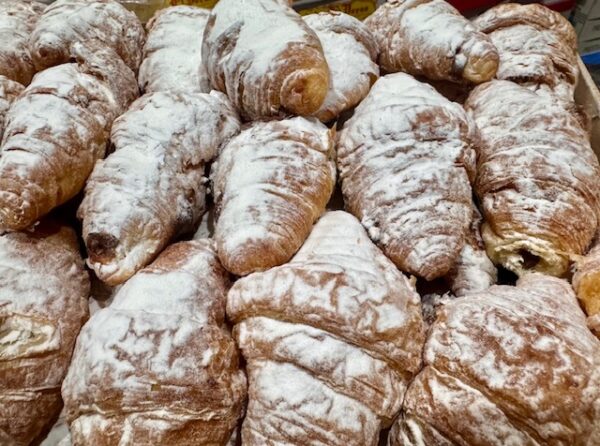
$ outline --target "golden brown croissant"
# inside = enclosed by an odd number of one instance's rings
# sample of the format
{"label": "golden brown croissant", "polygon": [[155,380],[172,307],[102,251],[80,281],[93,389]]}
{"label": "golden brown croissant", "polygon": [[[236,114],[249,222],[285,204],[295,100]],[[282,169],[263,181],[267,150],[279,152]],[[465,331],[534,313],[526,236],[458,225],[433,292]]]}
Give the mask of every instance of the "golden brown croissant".
{"label": "golden brown croissant", "polygon": [[2,75],[0,75],[0,141],[1,141],[4,129],[5,119],[7,113],[12,103],[23,90],[25,88],[20,83],[13,81]]}
{"label": "golden brown croissant", "polygon": [[576,271],[573,277],[573,287],[588,316],[588,323],[591,329],[600,334],[600,244],[597,240],[595,245],[585,256],[580,258],[576,263]]}
{"label": "golden brown croissant", "polygon": [[359,20],[349,15],[335,11],[307,15],[304,20],[315,32],[322,44],[324,53],[330,70],[330,85],[328,93],[322,105],[314,115],[324,122],[337,118],[342,112],[351,108],[358,104],[367,94],[372,85],[379,76],[379,68],[375,62],[378,53],[377,44],[367,27]]}
{"label": "golden brown croissant", "polygon": [[224,321],[226,293],[229,286],[228,274],[219,263],[213,244],[208,239],[174,244],[163,252],[153,264],[138,273],[121,288],[111,305],[95,314],[83,328],[77,342],[71,366],[63,385],[62,392],[74,444],[79,446],[146,445],[214,446],[226,444],[241,415],[246,394],[246,378],[238,363],[239,353]]}
{"label": "golden brown croissant", "polygon": [[148,35],[143,52],[143,60],[140,66],[138,81],[141,90],[147,93],[168,90],[184,92],[211,92],[206,69],[202,64],[201,50],[203,34],[210,12],[206,9],[183,5],[160,9],[147,24]]}
{"label": "golden brown croissant", "polygon": [[56,0],[43,13],[36,25],[30,40],[30,50],[34,65],[38,71],[54,66],[66,63],[71,59],[70,47],[75,43],[95,39],[114,51],[132,71],[137,71],[141,60],[145,34],[143,27],[134,13],[127,10],[116,0]]}
{"label": "golden brown croissant", "polygon": [[565,112],[563,107],[548,96],[541,96],[524,87],[508,81],[497,80],[475,88],[465,106],[478,125],[481,135],[475,191],[480,200],[485,221],[481,231],[491,260],[518,274],[530,269],[553,275],[562,275],[567,271],[570,257],[584,253],[595,234],[600,216],[600,165],[590,146],[588,136],[574,116]]}
{"label": "golden brown croissant", "polygon": [[569,21],[559,13],[537,3],[524,5],[513,3],[506,3],[490,9],[474,20],[475,26],[484,33],[488,34],[500,54],[500,64],[496,75],[498,79],[510,80],[543,92],[546,88],[564,101],[572,102],[579,74],[577,59],[577,36]]}
{"label": "golden brown croissant", "polygon": [[92,40],[84,44],[73,44],[73,53],[78,62],[62,65],[40,72],[12,105],[6,117],[6,125],[0,155],[0,231],[26,229],[52,209],[73,197],[81,190],[96,160],[104,157],[112,120],[124,111],[137,94],[137,84],[133,73],[113,51]]}
{"label": "golden brown croissant", "polygon": [[600,343],[585,326],[585,318],[567,281],[533,272],[521,278],[516,286],[494,286],[486,291],[450,301],[441,307],[437,320],[430,329],[424,352],[425,367],[410,385],[403,403],[403,413],[393,427],[389,446],[420,446],[455,445],[460,446],[553,445],[588,446],[600,444]]}
{"label": "golden brown croissant", "polygon": [[498,53],[488,36],[480,32],[452,6],[443,0],[388,0],[373,13],[365,22],[377,40],[379,47],[379,64],[384,71],[389,72],[403,71],[413,75],[424,76],[434,80],[447,80],[459,82],[483,83],[493,78],[498,67],[499,59]]}
{"label": "golden brown croissant", "polygon": [[240,121],[233,107],[222,93],[178,93],[173,91],[147,94],[132,104],[129,110],[114,121],[110,138],[116,151],[96,164],[86,186],[84,199],[78,213],[83,225],[83,238],[87,248],[89,265],[100,279],[111,285],[122,283],[153,260],[175,235],[193,231],[205,209],[205,164],[215,158],[221,146],[240,131]]}
{"label": "golden brown croissant", "polygon": [[366,98],[356,109],[354,116],[345,123],[338,139],[338,165],[346,206],[366,227],[371,238],[401,270],[423,277],[428,280],[445,275],[454,264],[463,248],[471,219],[472,196],[470,179],[474,174],[475,153],[472,146],[475,136],[475,127],[459,104],[450,102],[428,85],[419,82],[407,74],[397,73],[382,77],[375,84]]}
{"label": "golden brown croissant", "polygon": [[62,406],[60,391],[61,383],[67,371],[76,337],[88,314],[89,278],[81,258],[75,232],[68,227],[49,222],[43,222],[30,232],[6,234],[0,237],[0,441],[3,446],[28,446],[57,418]]}
{"label": "golden brown croissant", "polygon": [[47,5],[34,1],[22,0],[2,0],[0,4],[0,75],[24,85],[28,85],[34,75],[35,70],[28,46],[29,39],[36,22]]}
{"label": "golden brown croissant", "polygon": [[481,236],[482,217],[477,207],[473,204],[473,215],[469,232],[466,238],[466,242],[458,258],[456,263],[449,273],[447,279],[454,295],[459,297],[470,293],[484,291],[497,282],[497,269],[487,255],[484,242]]}
{"label": "golden brown croissant", "polygon": [[329,72],[320,41],[316,35],[293,9],[275,0],[220,0],[213,10],[205,30],[202,52],[203,64],[207,69],[212,88],[225,92],[237,107],[244,118],[253,119],[284,114],[311,115],[320,108],[328,92]]}
{"label": "golden brown croissant", "polygon": [[372,243],[358,221],[348,213],[338,211],[325,214],[317,224],[306,242],[290,263],[236,281],[228,295],[227,314],[235,324],[234,333],[246,360],[249,383],[249,403],[242,429],[242,444],[249,446],[282,445],[376,446],[382,426],[388,425],[399,410],[406,387],[421,365],[421,351],[425,335],[419,299],[413,285]]}
{"label": "golden brown croissant", "polygon": [[298,117],[281,121],[255,122],[245,129],[226,146],[215,163],[211,174],[217,219],[215,234],[219,256],[226,269],[237,275],[244,275],[269,268],[287,262],[300,247],[308,235],[313,224],[324,211],[335,184],[335,173],[333,132],[315,119]]}

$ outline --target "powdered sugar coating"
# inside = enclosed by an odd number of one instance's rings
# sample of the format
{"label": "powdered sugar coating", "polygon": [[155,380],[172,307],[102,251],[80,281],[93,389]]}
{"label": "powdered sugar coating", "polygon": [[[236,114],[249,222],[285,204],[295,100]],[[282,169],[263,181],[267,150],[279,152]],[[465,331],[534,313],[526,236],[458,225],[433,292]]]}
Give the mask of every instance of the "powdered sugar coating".
{"label": "powdered sugar coating", "polygon": [[90,283],[80,255],[75,232],[69,228],[45,221],[32,232],[6,234],[0,237],[0,443],[8,445],[28,445],[57,417],[61,407],[60,386],[68,368],[75,339],[88,314],[87,305]]}
{"label": "powdered sugar coating", "polygon": [[11,104],[19,94],[23,91],[24,87],[17,82],[13,81],[6,77],[0,74],[0,142],[1,140],[4,129],[4,125],[5,117]]}
{"label": "powdered sugar coating", "polygon": [[488,254],[492,260],[519,274],[528,269],[533,269],[553,275],[561,275],[567,272],[569,257],[584,253],[595,234],[600,214],[600,165],[591,148],[588,136],[575,117],[565,111],[562,105],[549,97],[538,95],[524,87],[507,81],[494,81],[473,90],[466,104],[466,108],[476,121],[481,133],[481,142],[478,157],[478,168],[475,190],[480,200],[485,221],[482,232]]}
{"label": "powdered sugar coating", "polygon": [[116,55],[113,51],[95,42],[73,45],[73,54],[78,62],[60,65],[40,72],[12,105],[6,117],[6,124],[0,155],[0,231],[25,229],[55,207],[76,195],[82,188],[96,161],[104,156],[111,124],[115,117],[122,113],[137,94],[137,87],[134,75]]}
{"label": "powdered sugar coating", "polygon": [[138,273],[121,288],[112,305],[95,314],[85,326],[78,340],[71,367],[63,386],[63,394],[74,443],[113,444],[127,439],[137,444],[163,443],[168,444],[226,444],[241,412],[246,389],[246,379],[238,364],[238,353],[224,322],[225,296],[228,286],[227,273],[219,263],[212,242],[200,240],[171,245],[152,265]]}
{"label": "powdered sugar coating", "polygon": [[311,114],[319,108],[326,94],[329,78],[328,69],[319,40],[315,34],[295,11],[284,3],[276,0],[220,0],[213,10],[205,31],[202,52],[203,64],[207,69],[212,88],[226,93],[245,119],[251,120],[288,113],[301,114]]}
{"label": "powdered sugar coating", "polygon": [[304,17],[305,22],[314,30],[321,42],[325,56],[331,72],[329,91],[322,106],[315,114],[321,121],[326,122],[336,118],[344,111],[356,106],[367,94],[371,86],[379,76],[379,68],[375,62],[378,53],[377,44],[367,27],[359,20],[349,15],[339,12],[331,11],[317,14],[312,14]]}
{"label": "powdered sugar coating", "polygon": [[28,45],[30,35],[39,17],[46,5],[34,1],[24,0],[5,0],[0,3],[0,75],[24,85],[29,84],[35,72]]}
{"label": "powdered sugar coating", "polygon": [[148,35],[143,52],[143,60],[140,66],[138,81],[141,90],[147,93],[159,91],[200,92],[206,93],[210,92],[210,86],[206,69],[202,63],[201,49],[204,30],[210,13],[207,9],[183,5],[160,9],[147,24]]}
{"label": "powdered sugar coating", "polygon": [[210,94],[196,93],[159,92],[145,95],[133,104],[128,111],[114,122],[110,138],[116,150],[107,158],[97,163],[86,187],[86,193],[78,214],[83,221],[83,237],[88,249],[89,264],[101,279],[113,285],[123,282],[151,261],[173,237],[183,232],[192,232],[205,209],[205,164],[215,158],[221,147],[240,130],[240,122],[236,112],[223,94],[216,92]]}
{"label": "powdered sugar coating", "polygon": [[372,240],[404,271],[424,277],[428,280],[445,275],[454,264],[464,244],[470,221],[471,205],[470,178],[474,169],[474,152],[471,144],[475,136],[475,128],[460,105],[450,102],[428,85],[419,82],[407,74],[398,73],[379,78],[366,98],[357,108],[353,117],[346,123],[338,138],[338,164],[346,206],[366,227]]}
{"label": "powdered sugar coating", "polygon": [[142,48],[145,36],[143,27],[135,14],[127,10],[118,2],[114,0],[55,0],[44,12],[37,23],[30,39],[30,50],[34,65],[38,71],[57,65],[69,62],[71,45],[78,42],[84,42],[93,39],[111,49],[121,58],[130,69],[137,72],[142,57]]}
{"label": "powdered sugar coating", "polygon": [[316,119],[297,117],[281,121],[255,122],[246,128],[226,146],[213,166],[211,175],[217,218],[215,236],[220,259],[228,270],[238,275],[244,275],[285,263],[298,250],[308,235],[313,223],[324,211],[335,185],[335,165],[333,159],[333,133]]}
{"label": "powdered sugar coating", "polygon": [[373,244],[357,220],[344,211],[326,213],[318,222],[302,248],[290,262],[262,273],[255,273],[236,282],[228,294],[227,314],[236,325],[234,332],[248,364],[250,401],[242,430],[243,444],[256,445],[279,441],[288,444],[375,445],[382,425],[389,423],[399,409],[407,383],[420,366],[424,328],[418,296],[413,286]]}
{"label": "powdered sugar coating", "polygon": [[[600,411],[597,401],[600,396],[600,343],[585,326],[585,318],[578,305],[571,287],[566,281],[539,274],[529,274],[520,279],[516,287],[495,286],[484,292],[453,300],[442,307],[440,314],[431,329],[424,353],[426,366],[409,387],[403,407],[403,415],[396,426],[389,445],[457,444],[462,445],[484,444],[493,445],[589,445],[599,443],[600,427],[597,422]],[[443,437],[445,442],[432,442],[437,435]]]}

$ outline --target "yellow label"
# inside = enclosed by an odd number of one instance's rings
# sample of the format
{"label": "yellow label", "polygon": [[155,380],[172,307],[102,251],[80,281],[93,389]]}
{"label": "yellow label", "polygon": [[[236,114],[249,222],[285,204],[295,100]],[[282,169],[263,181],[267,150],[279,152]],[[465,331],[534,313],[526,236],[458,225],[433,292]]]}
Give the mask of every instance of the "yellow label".
{"label": "yellow label", "polygon": [[213,8],[218,1],[219,0],[169,0],[169,4],[173,6],[178,5],[189,5],[201,7],[206,8]]}
{"label": "yellow label", "polygon": [[323,5],[305,9],[302,9],[298,12],[303,15],[333,10],[340,11],[353,16],[361,20],[364,19],[374,12],[377,6],[376,4],[376,0],[345,0],[341,1],[338,1]]}

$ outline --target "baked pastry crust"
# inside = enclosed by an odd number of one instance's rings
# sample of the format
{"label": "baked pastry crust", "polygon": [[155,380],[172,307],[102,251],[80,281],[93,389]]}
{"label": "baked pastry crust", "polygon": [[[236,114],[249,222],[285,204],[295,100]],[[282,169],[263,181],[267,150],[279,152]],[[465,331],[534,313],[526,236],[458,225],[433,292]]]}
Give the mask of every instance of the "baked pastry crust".
{"label": "baked pastry crust", "polygon": [[24,89],[23,85],[8,78],[0,74],[0,142],[2,139],[6,115],[12,103],[16,98]]}

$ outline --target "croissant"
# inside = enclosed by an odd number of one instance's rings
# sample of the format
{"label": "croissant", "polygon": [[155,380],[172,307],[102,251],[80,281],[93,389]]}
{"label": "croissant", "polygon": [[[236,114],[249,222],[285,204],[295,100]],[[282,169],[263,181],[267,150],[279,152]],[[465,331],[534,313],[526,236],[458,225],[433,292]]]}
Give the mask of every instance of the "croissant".
{"label": "croissant", "polygon": [[21,0],[3,0],[0,4],[0,75],[24,85],[28,85],[34,75],[35,70],[29,49],[28,42],[36,22],[46,6],[35,1]]}
{"label": "croissant", "polygon": [[467,100],[466,107],[475,120],[481,132],[481,142],[478,154],[478,170],[474,189],[480,200],[485,221],[482,227],[482,234],[488,255],[492,261],[520,275],[528,269],[559,276],[567,272],[570,258],[584,253],[595,234],[600,216],[600,165],[590,146],[588,136],[575,117],[565,112],[563,107],[548,96],[541,96],[515,83],[498,80],[476,88]]}
{"label": "croissant", "polygon": [[494,286],[486,291],[450,301],[441,307],[437,320],[430,329],[424,352],[425,367],[408,387],[403,405],[402,414],[392,428],[388,446],[433,445],[488,446],[521,445],[566,445],[579,446],[600,444],[600,405],[600,343],[585,326],[585,318],[567,281],[532,272],[521,278],[516,286]]}
{"label": "croissant", "polygon": [[73,43],[94,39],[116,52],[131,70],[137,71],[142,58],[142,48],[145,36],[143,27],[135,14],[124,8],[117,0],[55,0],[45,11],[38,21],[31,36],[29,44],[32,58],[36,69],[40,71],[50,67],[70,62],[71,54],[70,49]]}
{"label": "croissant", "polygon": [[583,257],[576,262],[576,271],[573,277],[573,287],[587,314],[589,315],[588,322],[589,327],[600,335],[600,243],[596,242],[595,246]]}
{"label": "croissant", "polygon": [[204,168],[206,163],[214,158],[222,145],[240,131],[240,123],[237,114],[225,96],[220,93],[178,93],[173,91],[147,94],[133,103],[129,110],[113,123],[111,140],[116,151],[96,164],[85,189],[85,195],[77,216],[82,220],[83,236],[89,257],[88,263],[100,279],[113,286],[125,281],[150,262],[179,233],[193,232],[205,208]]}
{"label": "croissant", "polygon": [[283,114],[311,115],[321,107],[328,92],[329,71],[319,39],[292,8],[276,0],[220,0],[213,10],[205,30],[202,51],[203,64],[207,69],[212,88],[226,93],[245,119],[251,120]]}
{"label": "croissant", "polygon": [[7,446],[28,446],[46,429],[51,426],[61,409],[60,385],[67,371],[76,337],[88,314],[89,278],[80,255],[75,232],[68,227],[47,221],[37,226],[34,231],[6,234],[0,237],[0,444]]}
{"label": "croissant", "polygon": [[227,270],[240,276],[259,271],[287,262],[300,247],[308,235],[313,224],[324,211],[335,184],[335,173],[333,132],[316,120],[297,117],[289,120],[252,123],[226,146],[213,166],[211,175],[217,219],[215,230],[215,236],[219,257]]}
{"label": "croissant", "polygon": [[497,271],[494,265],[487,255],[480,230],[482,223],[482,217],[477,207],[473,205],[473,215],[470,227],[470,231],[467,235],[466,242],[454,266],[447,277],[451,289],[454,295],[459,297],[474,292],[483,292],[497,282]]}
{"label": "croissant", "polygon": [[106,446],[119,444],[199,446],[225,446],[241,415],[246,394],[246,378],[238,363],[239,353],[224,321],[227,290],[229,286],[227,273],[219,263],[212,243],[208,239],[172,244],[147,268],[139,272],[123,285],[111,305],[95,314],[83,328],[76,344],[72,363],[61,389],[74,445]]}
{"label": "croissant", "polygon": [[304,245],[289,263],[239,280],[230,290],[227,301],[227,314],[235,325],[234,334],[246,360],[249,383],[249,402],[242,428],[242,442],[245,446],[280,445],[377,446],[381,428],[389,425],[399,410],[408,382],[421,367],[421,351],[425,336],[419,298],[412,283],[373,245],[358,220],[343,211],[326,213],[319,221]]}
{"label": "croissant", "polygon": [[6,126],[0,154],[0,231],[26,229],[52,209],[73,197],[81,190],[97,159],[104,158],[109,132],[113,119],[124,111],[137,94],[137,84],[133,73],[113,51],[95,42],[73,45],[73,53],[78,62],[57,66],[39,73],[32,82],[13,103],[6,117]]}
{"label": "croissant", "polygon": [[379,63],[382,69],[388,73],[402,71],[414,75],[424,76],[434,80],[445,80],[460,82],[483,83],[493,78],[498,68],[499,56],[489,37],[479,31],[451,5],[442,0],[389,0],[375,11],[365,22],[373,34],[379,46]]}
{"label": "croissant", "polygon": [[[0,141],[4,130],[5,117],[11,104],[19,94],[23,91],[24,87],[20,83],[13,81],[2,75],[0,75]],[[3,5],[0,2],[0,7]]]}
{"label": "croissant", "polygon": [[147,24],[148,35],[143,52],[143,60],[140,66],[138,81],[141,90],[147,93],[170,90],[185,92],[195,91],[208,93],[210,89],[206,68],[202,64],[201,50],[203,34],[210,12],[206,9],[182,5],[159,10]]}
{"label": "croissant", "polygon": [[500,63],[496,78],[514,81],[537,91],[550,91],[565,101],[573,102],[575,89],[579,75],[577,56],[577,36],[569,21],[560,14],[540,4],[531,4],[523,5],[512,3],[498,5],[490,9],[474,20],[474,25],[489,36],[498,50],[500,57]]}
{"label": "croissant", "polygon": [[312,14],[304,17],[305,22],[314,30],[322,44],[326,60],[330,69],[330,86],[326,98],[315,116],[324,122],[330,121],[336,118],[343,112],[357,105],[367,94],[372,85],[379,76],[379,68],[375,62],[378,53],[377,44],[367,27],[359,20],[349,15],[335,11]]}
{"label": "croissant", "polygon": [[337,142],[337,157],[345,203],[348,210],[358,217],[366,228],[371,238],[400,269],[428,280],[445,275],[452,268],[464,246],[471,219],[472,196],[470,179],[474,174],[475,155],[472,145],[476,136],[475,128],[460,105],[450,102],[428,85],[418,82],[408,74],[398,73],[382,77],[375,84],[366,98],[356,109],[354,116],[345,123]]}

